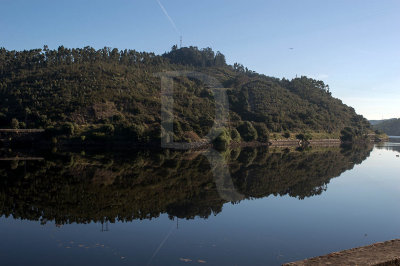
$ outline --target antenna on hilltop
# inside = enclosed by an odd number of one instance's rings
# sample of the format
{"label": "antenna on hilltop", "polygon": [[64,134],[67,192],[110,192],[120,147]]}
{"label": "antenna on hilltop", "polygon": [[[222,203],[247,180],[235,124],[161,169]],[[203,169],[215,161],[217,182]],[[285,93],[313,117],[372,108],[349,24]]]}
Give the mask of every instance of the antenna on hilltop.
{"label": "antenna on hilltop", "polygon": [[182,48],[182,35],[179,34],[181,33],[180,32],[177,27],[174,21],[170,16],[165,8],[160,1],[161,0],[156,0],[162,11],[166,17],[169,21],[172,26],[177,34],[181,35],[180,36],[180,48]]}

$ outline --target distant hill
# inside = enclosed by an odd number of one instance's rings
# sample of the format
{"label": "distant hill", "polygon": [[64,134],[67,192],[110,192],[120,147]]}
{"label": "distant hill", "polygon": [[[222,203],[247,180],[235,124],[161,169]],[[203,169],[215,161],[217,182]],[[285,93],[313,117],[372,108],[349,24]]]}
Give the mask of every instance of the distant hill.
{"label": "distant hill", "polygon": [[369,120],[370,124],[373,126],[383,122],[383,121],[387,121],[385,120]]}
{"label": "distant hill", "polygon": [[[339,133],[346,128],[347,134],[363,135],[371,130],[369,122],[340,100],[331,96],[330,88],[323,82],[302,76],[291,80],[265,76],[249,70],[240,64],[227,65],[224,55],[209,48],[186,47],[178,49],[175,45],[170,52],[160,55],[132,50],[122,50],[107,48],[96,50],[90,47],[69,49],[62,46],[55,50],[49,50],[45,45],[44,49],[38,49],[22,51],[11,51],[0,48],[0,128],[44,128],[54,136],[68,136],[68,138],[105,140],[110,139],[127,139],[145,143],[160,140],[161,115],[160,78],[153,74],[163,71],[195,71],[214,77],[226,88],[230,107],[229,128],[224,137],[229,138],[266,141],[269,133],[300,132],[318,132]],[[211,91],[203,84],[197,80],[185,77],[176,77],[174,88],[174,132],[176,141],[189,141],[205,137],[213,124],[215,116],[215,103]]]}
{"label": "distant hill", "polygon": [[392,119],[388,119],[376,120],[369,120],[370,124],[373,126],[381,123],[385,121],[392,120],[393,118]]}
{"label": "distant hill", "polygon": [[400,136],[400,118],[395,118],[393,119],[385,120],[378,123],[373,126],[375,130],[376,129],[382,131],[388,135],[391,136]]}

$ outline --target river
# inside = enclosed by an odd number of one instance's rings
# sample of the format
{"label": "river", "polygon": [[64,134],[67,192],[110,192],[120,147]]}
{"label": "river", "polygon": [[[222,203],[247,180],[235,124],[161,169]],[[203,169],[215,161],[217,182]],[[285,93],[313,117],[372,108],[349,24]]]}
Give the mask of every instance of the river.
{"label": "river", "polygon": [[2,151],[0,165],[0,265],[275,265],[400,237],[400,213],[398,209],[400,201],[400,138],[391,138],[390,142],[380,144],[345,147],[315,147],[303,150],[292,148],[244,148],[220,153],[207,151],[182,152],[169,150],[151,151],[137,151],[127,154],[102,151],[63,151],[41,152]]}

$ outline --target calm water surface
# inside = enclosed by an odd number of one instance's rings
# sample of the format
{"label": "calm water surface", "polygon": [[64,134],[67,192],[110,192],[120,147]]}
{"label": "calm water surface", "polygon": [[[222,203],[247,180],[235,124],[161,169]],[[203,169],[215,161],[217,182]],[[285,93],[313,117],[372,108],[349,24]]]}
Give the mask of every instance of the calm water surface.
{"label": "calm water surface", "polygon": [[[0,161],[0,265],[274,265],[400,237],[400,157],[400,138],[371,147],[334,148],[314,148],[302,151],[289,149],[252,149],[234,150],[222,154],[234,188],[243,198],[232,202],[221,196],[214,170],[202,152],[142,151],[129,154],[56,152],[31,156],[44,158],[37,161]],[[25,155],[15,152],[2,152],[3,159]]]}

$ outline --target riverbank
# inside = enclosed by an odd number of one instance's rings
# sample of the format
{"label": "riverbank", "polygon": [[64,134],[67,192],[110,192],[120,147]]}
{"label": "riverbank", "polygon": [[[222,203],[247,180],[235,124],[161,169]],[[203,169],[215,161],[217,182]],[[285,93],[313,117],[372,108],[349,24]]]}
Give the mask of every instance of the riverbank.
{"label": "riverbank", "polygon": [[[200,150],[214,148],[213,144],[206,141],[202,141],[189,143],[173,143],[162,147],[160,142],[139,143],[130,141],[114,141],[110,140],[106,141],[84,141],[73,139],[63,139],[56,142],[40,139],[28,139],[24,138],[19,140],[15,139],[11,141],[7,140],[0,140],[0,147],[5,148],[36,148],[40,149],[59,148],[82,149],[94,149],[98,148],[112,150],[149,149],[157,149],[161,148],[191,150]],[[320,139],[304,141],[304,140],[279,139],[266,142],[261,142],[257,141],[247,142],[242,141],[238,142],[232,141],[228,146],[228,148],[260,147],[262,146],[274,148],[275,147],[301,147],[320,146],[324,147],[339,146],[345,144],[355,144],[350,142],[349,143],[343,142],[339,139]],[[372,139],[368,141],[359,141],[354,143],[378,143],[386,140],[381,140],[377,141]]]}
{"label": "riverbank", "polygon": [[[134,141],[116,136],[108,136],[87,138],[84,136],[68,136],[64,135],[53,137],[41,129],[0,129],[0,147],[30,147],[34,148],[38,147],[42,148],[46,147],[93,148],[104,148],[114,150],[122,150],[142,148],[161,148],[161,140],[142,142]],[[382,135],[370,134],[364,138],[356,139],[350,142],[342,141],[338,134],[322,133],[315,132],[303,134],[289,133],[284,137],[275,133],[271,134],[268,141],[263,141],[253,140],[255,141],[230,140],[224,148],[269,146],[274,147],[296,147],[319,146],[338,146],[342,144],[351,144],[357,142],[370,142],[377,143],[386,141],[390,138],[383,134]],[[212,147],[216,148],[214,143],[212,143],[206,139],[198,139],[194,141],[177,142],[163,146],[163,148],[180,149],[207,149]]]}
{"label": "riverbank", "polygon": [[392,265],[400,265],[400,239],[377,243],[367,246],[346,250],[338,252],[334,252],[327,255],[322,256],[308,259],[291,263],[283,264],[285,266],[319,265],[377,265],[381,266]]}

